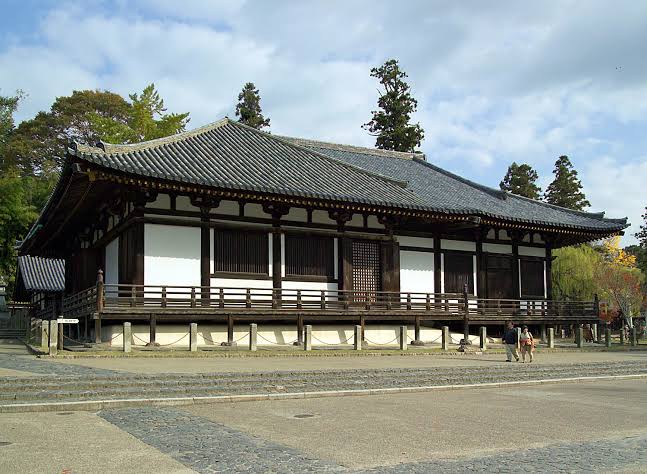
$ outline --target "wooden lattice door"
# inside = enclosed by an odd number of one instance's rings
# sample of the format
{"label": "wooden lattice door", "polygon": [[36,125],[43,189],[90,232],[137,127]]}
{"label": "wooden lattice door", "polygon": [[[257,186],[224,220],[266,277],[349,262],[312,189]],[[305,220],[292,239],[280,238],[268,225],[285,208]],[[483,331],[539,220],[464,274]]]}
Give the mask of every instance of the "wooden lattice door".
{"label": "wooden lattice door", "polygon": [[357,300],[363,300],[376,301],[376,292],[380,291],[381,287],[380,247],[378,242],[363,240],[353,240],[352,245],[352,269],[353,289]]}

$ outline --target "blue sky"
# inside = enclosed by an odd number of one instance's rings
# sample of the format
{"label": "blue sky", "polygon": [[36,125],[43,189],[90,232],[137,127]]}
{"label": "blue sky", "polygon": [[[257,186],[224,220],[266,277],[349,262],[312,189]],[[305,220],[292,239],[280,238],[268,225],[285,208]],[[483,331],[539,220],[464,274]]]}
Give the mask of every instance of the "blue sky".
{"label": "blue sky", "polygon": [[578,170],[593,211],[605,210],[610,217],[629,217],[633,225],[623,242],[631,244],[647,199],[647,61],[643,58],[647,37],[647,2],[574,0],[525,2],[332,0],[328,1],[175,0],[103,1],[5,0],[0,25],[0,93],[7,94],[19,88],[29,94],[18,113],[19,121],[49,107],[55,97],[88,88],[108,89],[127,95],[154,81],[171,111],[191,112],[191,128],[234,114],[236,97],[244,82],[253,81],[260,88],[264,111],[271,119],[273,133],[370,146],[375,142],[361,127],[377,104],[377,84],[369,75],[370,68],[392,57],[400,60],[420,105],[415,117],[427,134],[422,148],[431,162],[487,185],[496,186],[512,161],[531,163],[540,173],[542,189],[550,182],[556,157],[567,153]]}

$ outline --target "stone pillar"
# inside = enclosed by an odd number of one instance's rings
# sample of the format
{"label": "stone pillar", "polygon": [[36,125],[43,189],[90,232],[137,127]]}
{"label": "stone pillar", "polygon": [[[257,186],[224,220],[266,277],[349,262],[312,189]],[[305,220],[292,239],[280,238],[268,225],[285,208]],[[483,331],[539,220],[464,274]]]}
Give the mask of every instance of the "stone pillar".
{"label": "stone pillar", "polygon": [[548,330],[548,337],[547,341],[548,345],[548,348],[552,348],[551,349],[555,347],[555,328],[553,327],[549,327]]}
{"label": "stone pillar", "polygon": [[580,324],[576,329],[576,344],[578,348],[582,348],[583,346],[584,339],[583,334],[583,329]]}
{"label": "stone pillar", "polygon": [[547,329],[545,324],[542,324],[540,327],[540,342],[542,343],[546,343],[547,341]]}
{"label": "stone pillar", "polygon": [[132,337],[132,328],[130,322],[124,322],[123,325],[122,337],[123,353],[131,353]]}
{"label": "stone pillar", "polygon": [[520,349],[520,341],[521,329],[520,327],[516,327],[515,329],[517,333],[517,340],[516,344],[518,352]]}
{"label": "stone pillar", "polygon": [[249,350],[252,351],[257,351],[257,325],[256,323],[252,323],[250,324],[249,335]]}
{"label": "stone pillar", "polygon": [[56,320],[49,320],[49,355],[57,355],[58,337],[58,324]]}
{"label": "stone pillar", "polygon": [[408,345],[407,343],[408,333],[408,329],[406,325],[404,325],[400,327],[399,336],[399,340],[400,350],[407,350]]}
{"label": "stone pillar", "polygon": [[609,327],[606,327],[605,330],[605,343],[606,347],[611,347],[611,331]]}
{"label": "stone pillar", "polygon": [[479,346],[481,350],[486,350],[487,348],[487,329],[485,326],[481,326],[479,330]]}
{"label": "stone pillar", "polygon": [[58,350],[64,350],[64,326],[61,322],[58,325],[58,339],[57,343],[58,347]]}
{"label": "stone pillar", "polygon": [[355,325],[354,328],[354,350],[356,350],[360,351],[362,348],[362,329],[361,325]]}
{"label": "stone pillar", "polygon": [[47,320],[41,320],[41,336],[40,347],[42,352],[47,353],[49,349],[49,325]]}
{"label": "stone pillar", "polygon": [[593,340],[595,343],[599,343],[600,342],[599,338],[598,329],[598,325],[599,324],[595,323],[591,325],[592,337],[593,335]]}
{"label": "stone pillar", "polygon": [[307,351],[311,351],[312,349],[312,334],[311,336],[312,330],[312,326],[310,325],[305,325],[304,330],[304,350]]}
{"label": "stone pillar", "polygon": [[637,329],[635,326],[630,329],[630,345],[633,346],[637,346],[638,339],[637,338]]}
{"label": "stone pillar", "polygon": [[190,323],[189,328],[189,333],[190,341],[189,339],[190,352],[197,352],[197,336],[198,324],[196,323]]}
{"label": "stone pillar", "polygon": [[442,326],[442,350],[444,351],[448,351],[449,349],[450,337],[449,331],[449,327],[447,326]]}
{"label": "stone pillar", "polygon": [[623,345],[625,344],[625,334],[624,327],[621,327],[620,330],[620,344]]}

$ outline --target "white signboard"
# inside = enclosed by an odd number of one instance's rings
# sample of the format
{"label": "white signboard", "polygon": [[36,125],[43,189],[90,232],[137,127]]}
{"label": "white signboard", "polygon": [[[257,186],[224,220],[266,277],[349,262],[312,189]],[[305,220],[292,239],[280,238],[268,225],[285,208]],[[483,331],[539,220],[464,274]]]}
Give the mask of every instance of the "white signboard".
{"label": "white signboard", "polygon": [[71,319],[59,318],[58,320],[57,318],[57,323],[62,324],[77,324],[79,323],[79,319]]}

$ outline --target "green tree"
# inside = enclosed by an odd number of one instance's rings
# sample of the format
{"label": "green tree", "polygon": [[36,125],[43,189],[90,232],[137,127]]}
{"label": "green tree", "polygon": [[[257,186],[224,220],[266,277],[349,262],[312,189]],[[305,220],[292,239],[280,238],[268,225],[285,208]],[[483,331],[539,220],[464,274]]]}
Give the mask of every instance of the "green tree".
{"label": "green tree", "polygon": [[635,264],[643,273],[643,274],[647,276],[647,246],[641,245],[632,245],[624,248],[624,251],[629,254],[635,256],[636,260]]}
{"label": "green tree", "polygon": [[591,205],[582,191],[582,186],[577,173],[567,156],[564,155],[559,157],[555,164],[555,168],[553,172],[555,177],[546,190],[544,197],[548,203],[574,210],[580,210]]}
{"label": "green tree", "polygon": [[540,187],[536,185],[538,174],[530,165],[526,164],[519,165],[514,161],[509,167],[505,176],[500,183],[500,189],[514,194],[524,196],[533,199],[539,199],[541,191]]}
{"label": "green tree", "polygon": [[643,223],[640,227],[640,230],[634,235],[639,241],[640,245],[647,250],[647,205],[645,208],[645,213],[642,215]]}
{"label": "green tree", "polygon": [[160,96],[153,83],[152,83],[145,88],[141,94],[134,93],[129,95],[132,103],[128,123],[129,127],[134,131],[133,136],[129,139],[128,143],[135,143],[169,136],[184,131],[189,121],[189,113],[173,113],[167,114],[163,99]]}
{"label": "green tree", "polygon": [[270,126],[270,119],[263,116],[260,104],[260,97],[259,90],[255,87],[254,83],[247,82],[238,96],[238,103],[236,107],[236,116],[239,117],[238,121],[253,128],[260,129]]}
{"label": "green tree", "polygon": [[582,245],[557,249],[553,253],[555,259],[552,265],[552,277],[554,298],[561,300],[592,300],[598,289],[595,278],[597,269],[603,260],[602,255],[589,245],[583,244]]}
{"label": "green tree", "polygon": [[400,69],[398,61],[394,59],[389,59],[380,68],[371,68],[371,77],[377,78],[384,89],[378,100],[378,106],[380,110],[372,111],[373,118],[361,127],[376,137],[376,147],[380,149],[410,152],[419,146],[424,136],[424,131],[418,123],[410,124],[411,114],[417,110],[417,101],[412,97],[409,86],[405,81],[407,74]]}
{"label": "green tree", "polygon": [[15,96],[0,96],[0,166],[4,161],[4,156],[6,147],[15,128],[13,116],[17,109],[19,103],[24,95],[21,91],[17,91]]}
{"label": "green tree", "polygon": [[26,234],[30,226],[37,216],[35,208],[29,204],[23,179],[19,175],[15,169],[0,175],[0,279],[8,283],[8,294],[12,295],[16,269],[16,261],[15,242]]}

